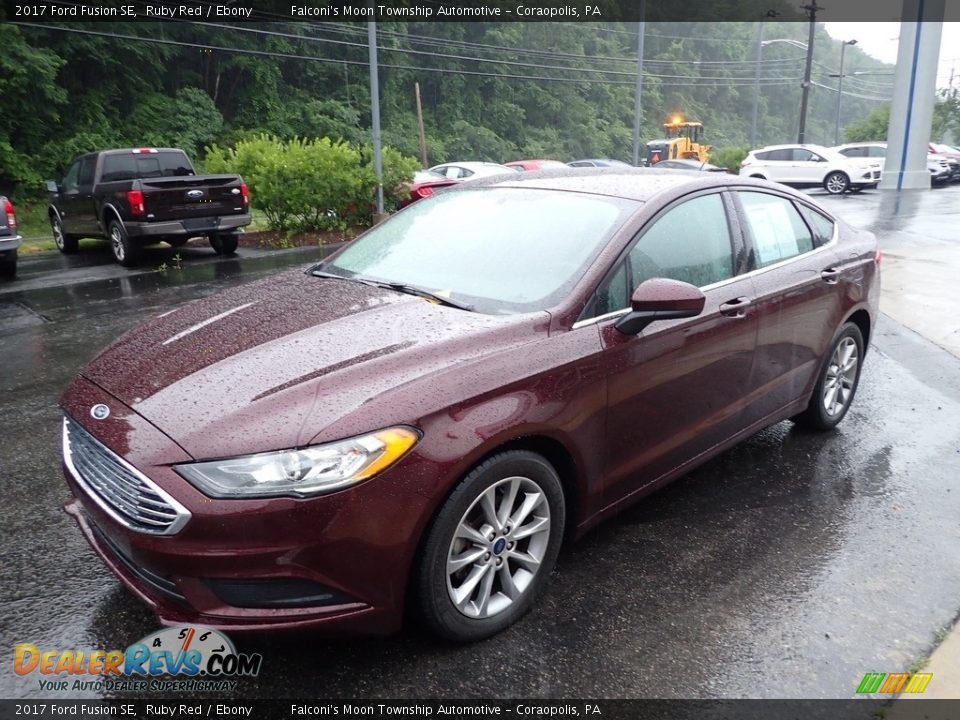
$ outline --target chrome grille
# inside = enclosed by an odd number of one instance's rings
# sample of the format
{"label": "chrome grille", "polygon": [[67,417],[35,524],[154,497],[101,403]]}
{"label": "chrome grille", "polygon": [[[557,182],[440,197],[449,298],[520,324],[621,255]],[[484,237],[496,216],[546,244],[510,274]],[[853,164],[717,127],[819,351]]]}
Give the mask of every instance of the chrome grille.
{"label": "chrome grille", "polygon": [[75,479],[101,508],[119,522],[129,528],[144,533],[167,535],[175,534],[190,518],[189,511],[128,463],[107,448],[72,419],[65,417],[63,428],[63,452],[65,463]]}

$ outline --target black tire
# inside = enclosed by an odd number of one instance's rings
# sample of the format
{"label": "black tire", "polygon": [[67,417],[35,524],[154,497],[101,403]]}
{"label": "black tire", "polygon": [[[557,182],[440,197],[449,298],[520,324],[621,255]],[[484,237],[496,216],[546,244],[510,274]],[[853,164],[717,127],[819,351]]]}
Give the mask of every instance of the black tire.
{"label": "black tire", "polygon": [[138,264],[142,256],[142,247],[130,239],[122,223],[116,219],[112,219],[108,225],[108,240],[115,260],[124,267],[132,267]]}
{"label": "black tire", "polygon": [[229,256],[235,254],[239,243],[239,236],[235,233],[226,233],[222,234],[216,233],[210,235],[208,238],[211,246],[218,255]]}
{"label": "black tire", "polygon": [[835,195],[842,194],[850,189],[850,180],[848,175],[841,171],[835,171],[830,173],[824,178],[823,185],[824,189],[830,194]]}
{"label": "black tire", "polygon": [[10,257],[0,261],[0,277],[12,278],[16,275],[17,265],[17,254],[15,251]]}
{"label": "black tire", "polygon": [[167,244],[174,248],[179,248],[185,245],[189,241],[190,237],[172,237],[166,239]]}
{"label": "black tire", "polygon": [[766,177],[760,174],[753,174],[748,177],[754,178],[752,179],[766,180]]}
{"label": "black tire", "polygon": [[851,193],[860,193],[864,191],[866,187],[862,186],[857,186],[859,187],[851,187],[850,190]]}
{"label": "black tire", "polygon": [[[862,333],[856,324],[849,322],[840,328],[830,345],[819,374],[806,410],[791,419],[796,423],[804,427],[815,430],[830,430],[837,426],[842,420],[853,402],[859,382],[864,352],[864,343]],[[848,372],[844,373],[846,377],[835,381],[838,377],[839,364],[837,355],[842,353],[841,347],[850,348],[849,340],[855,345],[856,365],[852,375]],[[845,396],[839,391],[842,402],[831,409],[827,406],[832,404],[828,393],[837,382],[847,391]]]}
{"label": "black tire", "polygon": [[[565,514],[565,499],[558,474],[545,458],[529,451],[514,450],[497,454],[475,468],[463,479],[440,509],[426,537],[416,579],[417,603],[420,615],[431,630],[442,637],[459,642],[477,641],[503,631],[529,611],[553,568],[563,537]],[[467,591],[460,610],[451,596],[466,587],[471,573],[479,573],[482,579],[474,584],[479,597],[483,596],[483,586],[487,585],[486,600],[479,608],[473,600],[474,590]],[[504,516],[507,520],[500,529],[489,523],[481,499],[489,490],[496,516]],[[476,540],[456,536],[458,529],[481,522],[488,529]],[[455,552],[460,557],[481,554],[447,576],[447,562]],[[536,487],[540,490],[539,500],[519,523],[520,527],[510,527],[523,504],[537,498]],[[530,535],[514,537],[514,532],[530,532],[533,527],[540,528]],[[522,559],[538,557],[541,561],[535,567]],[[516,482],[513,496],[509,491]],[[544,516],[548,525],[543,528]],[[462,583],[454,589],[454,582]]]}
{"label": "black tire", "polygon": [[79,237],[64,233],[62,223],[59,218],[55,216],[51,216],[50,220],[51,224],[51,229],[57,248],[63,254],[73,254],[77,252],[79,247]]}

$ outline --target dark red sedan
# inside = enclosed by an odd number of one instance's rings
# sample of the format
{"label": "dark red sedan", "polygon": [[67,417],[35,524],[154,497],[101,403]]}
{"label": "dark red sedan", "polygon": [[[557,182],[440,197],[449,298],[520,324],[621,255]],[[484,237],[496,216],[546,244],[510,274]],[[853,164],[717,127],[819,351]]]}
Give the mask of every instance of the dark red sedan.
{"label": "dark red sedan", "polygon": [[461,641],[481,638],[506,628],[527,611],[546,582],[564,537],[573,537],[765,426],[787,419],[824,431],[839,423],[851,405],[877,313],[880,256],[874,236],[835,219],[810,198],[779,185],[724,175],[629,169],[618,172],[568,169],[481,180],[415,203],[314,268],[276,275],[167,312],[122,338],[89,364],[63,394],[65,475],[74,497],[65,506],[104,561],[166,624],[197,623],[230,630],[315,627],[356,633],[398,630],[408,600],[435,632]]}

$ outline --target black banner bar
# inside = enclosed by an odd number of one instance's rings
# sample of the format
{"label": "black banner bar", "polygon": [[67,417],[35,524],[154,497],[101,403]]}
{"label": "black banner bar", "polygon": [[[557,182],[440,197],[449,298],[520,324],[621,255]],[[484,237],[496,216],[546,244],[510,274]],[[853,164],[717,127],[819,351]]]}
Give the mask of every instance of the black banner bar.
{"label": "black banner bar", "polygon": [[0,720],[45,720],[51,718],[73,718],[79,720],[110,717],[143,720],[210,718],[221,720],[232,718],[255,720],[320,720],[324,718],[392,720],[411,718],[471,719],[486,718],[533,720],[584,718],[612,720],[872,720],[881,716],[897,720],[919,720],[923,718],[960,719],[960,700],[931,700],[915,699],[893,702],[889,700],[613,700],[572,699],[568,700],[333,700],[79,700],[36,699],[32,700],[0,700]]}
{"label": "black banner bar", "polygon": [[[381,22],[612,22],[635,22],[643,19],[649,22],[758,22],[766,20],[781,22],[807,22],[806,0],[646,0],[642,19],[640,0],[367,0],[184,0],[3,0],[1,20],[47,24],[88,22],[152,22],[163,21],[264,23],[269,22],[358,22],[370,20]],[[817,19],[823,22],[883,22],[900,21],[905,0],[823,0],[818,4]],[[960,3],[949,0],[945,7],[945,21],[960,21]]]}

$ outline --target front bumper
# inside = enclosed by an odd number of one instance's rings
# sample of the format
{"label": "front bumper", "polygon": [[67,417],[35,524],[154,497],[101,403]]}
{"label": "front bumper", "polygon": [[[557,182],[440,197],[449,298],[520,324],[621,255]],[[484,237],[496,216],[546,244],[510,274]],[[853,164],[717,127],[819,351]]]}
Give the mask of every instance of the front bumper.
{"label": "front bumper", "polygon": [[[165,626],[195,623],[233,631],[251,630],[316,628],[335,633],[388,633],[399,629],[414,550],[429,514],[428,499],[415,492],[403,491],[396,475],[407,459],[388,472],[351,489],[311,499],[271,498],[224,500],[204,496],[172,469],[171,464],[190,460],[182,450],[154,426],[82,377],[69,388],[62,402],[67,412],[104,444],[190,510],[191,518],[174,536],[140,533],[104,510],[102,499],[93,498],[90,484],[79,482],[66,462],[63,471],[73,496],[63,506],[101,559],[134,595],[150,607]],[[88,408],[97,403],[106,403],[112,412],[108,420],[91,421]]]}
{"label": "front bumper", "polygon": [[8,252],[16,251],[22,243],[22,237],[18,235],[10,237],[0,237],[0,254],[4,254]]}
{"label": "front bumper", "polygon": [[217,232],[232,232],[251,223],[251,215],[245,214],[222,216],[214,216],[163,222],[125,222],[124,226],[129,236],[139,238],[154,238],[164,236],[192,237]]}

